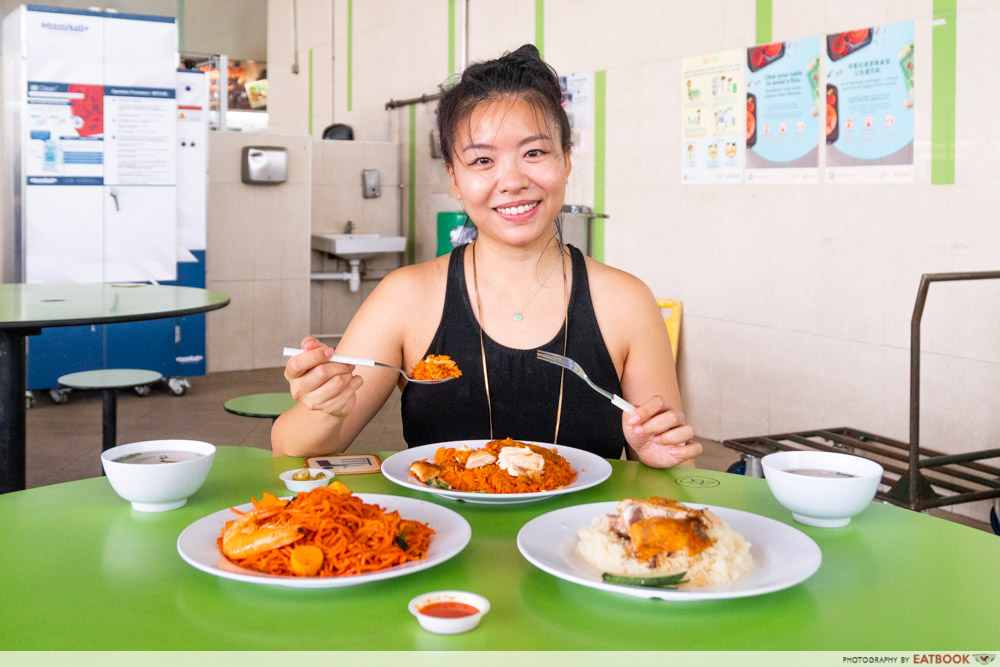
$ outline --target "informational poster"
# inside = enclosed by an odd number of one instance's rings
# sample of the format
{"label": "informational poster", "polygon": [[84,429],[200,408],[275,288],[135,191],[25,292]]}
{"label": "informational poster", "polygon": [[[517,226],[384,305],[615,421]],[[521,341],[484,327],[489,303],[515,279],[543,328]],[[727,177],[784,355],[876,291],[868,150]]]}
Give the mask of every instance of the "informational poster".
{"label": "informational poster", "polygon": [[100,185],[103,181],[103,86],[28,81],[26,106],[27,126],[25,130],[23,163],[28,184],[63,185]]}
{"label": "informational poster", "polygon": [[563,105],[566,110],[571,126],[576,129],[594,126],[594,72],[588,71],[568,74],[560,77],[560,82],[564,95]]}
{"label": "informational poster", "polygon": [[829,183],[913,182],[914,116],[914,23],[910,21],[826,35],[826,174]]}
{"label": "informational poster", "polygon": [[681,102],[681,183],[686,184],[701,184],[742,183],[745,141],[745,91],[746,51],[742,48],[704,55],[687,57],[681,60],[682,73],[680,90]]}
{"label": "informational poster", "polygon": [[162,89],[135,87],[107,86],[104,91],[106,160],[104,179],[109,184],[175,185],[176,180],[176,114],[175,89]]}
{"label": "informational poster", "polygon": [[822,116],[820,89],[820,37],[754,46],[746,51],[746,181],[753,184],[817,183],[819,175],[820,120]]}

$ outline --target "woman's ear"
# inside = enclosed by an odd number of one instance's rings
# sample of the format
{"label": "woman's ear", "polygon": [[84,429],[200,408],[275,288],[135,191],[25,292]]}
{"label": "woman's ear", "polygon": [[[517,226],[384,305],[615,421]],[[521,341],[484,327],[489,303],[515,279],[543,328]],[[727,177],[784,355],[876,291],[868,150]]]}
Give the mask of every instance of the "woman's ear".
{"label": "woman's ear", "polygon": [[564,151],[564,166],[567,185],[572,169],[571,148]]}
{"label": "woman's ear", "polygon": [[457,181],[454,169],[451,164],[446,164],[446,170],[449,176],[451,183],[451,190],[457,200],[461,201],[461,195],[458,188]]}

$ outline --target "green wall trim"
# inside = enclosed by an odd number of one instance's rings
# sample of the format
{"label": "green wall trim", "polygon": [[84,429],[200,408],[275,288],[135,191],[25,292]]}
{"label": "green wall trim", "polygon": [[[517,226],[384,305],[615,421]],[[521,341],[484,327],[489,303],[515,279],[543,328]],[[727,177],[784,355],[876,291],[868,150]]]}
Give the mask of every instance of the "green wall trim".
{"label": "green wall trim", "polygon": [[314,54],[313,49],[309,49],[308,56],[308,133],[311,137],[313,133],[313,118],[314,86],[313,88],[314,80],[313,56]]}
{"label": "green wall trim", "polygon": [[[594,119],[595,129],[594,152],[594,213],[605,214],[605,179],[606,115],[606,71],[602,70],[595,72],[595,115]],[[601,218],[594,218],[592,232],[592,256],[599,261],[604,262],[605,244],[605,220]]]}
{"label": "green wall trim", "polygon": [[408,223],[407,246],[407,256],[409,265],[415,263],[416,207],[416,105],[412,103],[409,107],[409,135],[408,158]]}
{"label": "green wall trim", "polygon": [[347,0],[347,72],[346,76],[347,88],[346,94],[347,100],[347,111],[351,111],[353,107],[352,90],[352,70],[353,60],[352,56],[353,46],[353,0]]}
{"label": "green wall trim", "polygon": [[756,44],[765,44],[772,42],[772,0],[756,0]]}
{"label": "green wall trim", "polygon": [[932,75],[931,184],[954,184],[955,170],[955,114],[956,92],[957,0],[933,0],[932,51]]}
{"label": "green wall trim", "polygon": [[456,73],[455,59],[456,55],[455,30],[455,0],[448,0],[448,73],[449,77]]}
{"label": "green wall trim", "polygon": [[539,52],[542,58],[544,58],[544,0],[535,0],[535,45]]}
{"label": "green wall trim", "polygon": [[184,25],[184,20],[185,0],[177,0],[177,18],[176,22],[178,38],[178,49],[182,54],[185,50]]}

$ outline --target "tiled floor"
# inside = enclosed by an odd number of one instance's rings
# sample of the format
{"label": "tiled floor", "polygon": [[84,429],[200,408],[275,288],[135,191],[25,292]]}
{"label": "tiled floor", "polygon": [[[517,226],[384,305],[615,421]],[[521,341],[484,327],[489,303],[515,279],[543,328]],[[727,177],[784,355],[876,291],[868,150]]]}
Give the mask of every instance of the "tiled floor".
{"label": "tiled floor", "polygon": [[[140,397],[130,390],[118,393],[117,440],[120,444],[152,439],[174,438],[203,440],[219,446],[247,446],[269,449],[271,420],[233,415],[224,410],[223,403],[231,398],[248,394],[288,391],[281,368],[212,373],[204,376],[190,378],[191,386],[183,396],[174,396],[164,383],[154,386],[150,396]],[[36,392],[34,407],[27,411],[27,484],[30,488],[100,475],[102,405],[101,392],[72,391],[66,404],[55,404],[47,392]],[[398,391],[391,398],[352,445],[350,451],[396,451],[404,448]],[[705,450],[696,463],[701,468],[723,471],[740,458],[738,454],[715,441],[699,438]],[[989,532],[988,525],[946,512],[935,513]]]}

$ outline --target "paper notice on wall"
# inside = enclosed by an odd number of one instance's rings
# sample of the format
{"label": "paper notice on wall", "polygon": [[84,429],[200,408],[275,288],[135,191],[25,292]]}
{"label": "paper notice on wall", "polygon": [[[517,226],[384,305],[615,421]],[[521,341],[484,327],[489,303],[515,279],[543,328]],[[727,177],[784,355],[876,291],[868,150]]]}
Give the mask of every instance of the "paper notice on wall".
{"label": "paper notice on wall", "polygon": [[745,142],[745,49],[735,49],[706,55],[684,57],[681,62],[682,71],[680,91],[681,101],[681,183],[688,184],[742,183]]}
{"label": "paper notice on wall", "polygon": [[914,113],[914,22],[905,22],[857,29],[826,36],[826,177],[829,183],[913,183]]}
{"label": "paper notice on wall", "polygon": [[177,109],[173,89],[165,89],[107,86],[105,90],[105,166],[104,179],[106,184],[161,185],[176,185],[176,135]]}
{"label": "paper notice on wall", "polygon": [[746,146],[746,181],[751,184],[790,184],[818,182],[819,164],[820,121],[822,114],[820,83],[820,38],[805,39],[754,46],[747,49]]}

